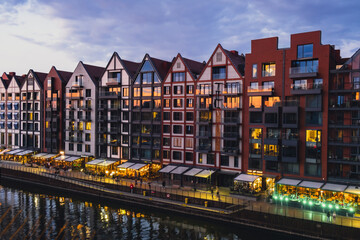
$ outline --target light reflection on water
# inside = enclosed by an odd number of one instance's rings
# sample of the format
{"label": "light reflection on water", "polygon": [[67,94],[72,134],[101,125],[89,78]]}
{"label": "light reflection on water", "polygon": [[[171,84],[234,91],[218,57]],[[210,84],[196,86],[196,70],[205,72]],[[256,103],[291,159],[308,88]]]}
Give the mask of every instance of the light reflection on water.
{"label": "light reflection on water", "polygon": [[[23,223],[25,225],[19,232],[15,239],[39,239],[55,239],[63,227],[65,227],[62,233],[64,237],[61,239],[210,239],[221,239],[225,240],[229,239],[258,239],[266,235],[268,239],[274,237],[278,239],[287,239],[289,236],[281,236],[243,227],[230,227],[223,224],[208,222],[190,217],[177,216],[173,213],[158,212],[158,210],[140,209],[114,203],[110,205],[92,200],[75,197],[70,198],[69,195],[56,192],[47,193],[31,186],[20,188],[15,185],[2,182],[2,186],[0,186],[0,219],[10,207],[10,211],[5,215],[4,219],[0,223],[0,229],[4,229],[21,209],[22,211],[4,235],[0,239],[9,239]],[[31,192],[25,189],[31,189]]]}

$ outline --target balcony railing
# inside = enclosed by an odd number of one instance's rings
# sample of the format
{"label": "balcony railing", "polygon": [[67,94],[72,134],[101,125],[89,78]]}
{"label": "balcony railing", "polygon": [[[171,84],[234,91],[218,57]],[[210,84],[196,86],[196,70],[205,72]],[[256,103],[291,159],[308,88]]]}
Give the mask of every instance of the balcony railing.
{"label": "balcony railing", "polygon": [[83,92],[81,91],[77,92],[69,93],[66,93],[66,98],[75,99],[83,98]]}
{"label": "balcony railing", "polygon": [[119,97],[121,96],[121,92],[110,92],[102,91],[99,93],[99,97]]}
{"label": "balcony railing", "polygon": [[258,86],[256,87],[252,86],[248,86],[247,92],[248,94],[248,96],[271,96],[273,93],[274,89],[273,87],[263,86]]}
{"label": "balcony railing", "polygon": [[239,138],[240,136],[238,132],[223,132],[222,136],[225,138]]}
{"label": "balcony railing", "polygon": [[339,103],[334,103],[334,102],[330,100],[329,108],[334,110],[341,109],[347,109],[356,108],[360,108],[360,102],[358,101],[346,101]]}
{"label": "balcony railing", "polygon": [[224,117],[223,120],[224,123],[240,123],[240,119],[237,117]]}
{"label": "balcony railing", "polygon": [[291,87],[291,94],[297,95],[314,94],[321,94],[321,90],[322,90],[323,86],[322,84],[312,83],[307,83],[303,84],[292,84]]}
{"label": "balcony railing", "polygon": [[330,142],[328,143],[334,144],[338,144],[336,143],[343,144],[360,144],[360,136],[350,136],[352,137],[335,138],[329,137],[328,141]]}
{"label": "balcony railing", "polygon": [[291,67],[289,71],[290,73],[290,78],[307,77],[316,77],[318,72],[318,66],[316,65],[314,66],[309,66],[295,67]]}

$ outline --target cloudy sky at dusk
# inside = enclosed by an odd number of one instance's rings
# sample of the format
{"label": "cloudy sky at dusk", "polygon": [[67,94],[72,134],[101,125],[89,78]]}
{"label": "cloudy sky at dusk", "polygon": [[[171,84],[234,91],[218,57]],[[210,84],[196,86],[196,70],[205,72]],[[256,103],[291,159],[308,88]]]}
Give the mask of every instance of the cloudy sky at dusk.
{"label": "cloudy sky at dusk", "polygon": [[178,1],[168,0],[157,1],[149,0],[33,0],[1,0],[0,5],[0,27],[1,31],[0,50],[0,72],[16,71],[18,75],[25,73],[31,68],[37,71],[48,72],[53,64],[60,70],[73,71],[78,61],[101,66],[105,66],[113,52],[117,51],[122,58],[134,61],[141,61],[146,52],[155,57],[170,61],[179,52],[185,57],[200,61],[207,60],[218,42],[226,49],[234,49],[244,53],[250,53],[251,39],[279,36],[279,47],[289,47],[290,33],[318,30],[322,30],[322,44],[330,43],[341,49],[343,57],[349,57],[356,49],[360,48],[360,32],[359,17],[360,1],[350,0],[343,1],[335,0],[303,0],[299,1],[275,0],[185,0]]}

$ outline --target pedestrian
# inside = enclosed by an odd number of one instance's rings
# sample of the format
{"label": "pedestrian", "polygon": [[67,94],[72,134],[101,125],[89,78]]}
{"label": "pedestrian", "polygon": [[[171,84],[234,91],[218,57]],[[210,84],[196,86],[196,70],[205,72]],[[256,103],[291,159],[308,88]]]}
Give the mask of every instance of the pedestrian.
{"label": "pedestrian", "polygon": [[213,200],[213,187],[211,187],[211,190],[210,188],[212,198]]}
{"label": "pedestrian", "polygon": [[330,223],[330,215],[331,217],[329,210],[327,213],[327,219]]}
{"label": "pedestrian", "polygon": [[164,180],[162,183],[163,188],[165,188],[166,184],[166,182]]}
{"label": "pedestrian", "polygon": [[133,193],[133,190],[134,186],[131,182],[130,188],[130,192]]}
{"label": "pedestrian", "polygon": [[137,180],[135,180],[135,188],[137,185]]}
{"label": "pedestrian", "polygon": [[219,201],[220,201],[220,197],[219,190],[217,190],[217,196]]}
{"label": "pedestrian", "polygon": [[142,177],[140,180],[140,187],[141,187],[143,182]]}
{"label": "pedestrian", "polygon": [[336,212],[334,210],[333,215],[333,221],[336,222]]}

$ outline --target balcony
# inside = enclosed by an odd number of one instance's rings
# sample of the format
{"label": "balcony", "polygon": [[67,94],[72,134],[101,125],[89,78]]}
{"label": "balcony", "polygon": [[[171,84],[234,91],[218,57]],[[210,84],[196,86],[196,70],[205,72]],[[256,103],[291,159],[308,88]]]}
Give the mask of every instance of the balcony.
{"label": "balcony", "polygon": [[328,140],[328,145],[333,146],[360,146],[360,136],[353,136],[349,137],[335,138],[329,137]]}
{"label": "balcony", "polygon": [[99,98],[104,99],[116,99],[120,97],[121,97],[121,92],[112,92],[100,91],[99,96]]}
{"label": "balcony", "polygon": [[213,105],[211,104],[197,104],[197,110],[207,110],[211,111],[213,109]]}
{"label": "balcony", "polygon": [[108,106],[107,104],[99,104],[98,106],[98,110],[107,110]]}
{"label": "balcony", "polygon": [[120,117],[118,116],[110,116],[110,118],[108,118],[108,121],[111,122],[116,122],[120,121]]}
{"label": "balcony", "polygon": [[248,86],[247,92],[248,94],[248,96],[272,96],[274,92],[274,88],[266,86],[258,86],[256,87]]}
{"label": "balcony", "polygon": [[360,128],[360,119],[353,119],[351,120],[351,124],[347,124],[345,125],[344,121],[334,121],[330,119],[329,122],[329,128],[335,128],[344,129],[348,129],[355,128],[353,129]]}
{"label": "balcony", "polygon": [[240,151],[238,147],[224,147],[222,151],[221,150],[221,154],[231,156],[236,156],[240,154]]}
{"label": "balcony", "polygon": [[331,84],[330,86],[329,93],[346,93],[359,92],[360,90],[360,82],[346,82],[344,83],[339,83]]}
{"label": "balcony", "polygon": [[68,120],[75,120],[75,119],[74,115],[66,115],[65,119]]}
{"label": "balcony", "polygon": [[222,134],[222,138],[234,139],[238,139],[240,138],[240,134],[237,132],[223,132]]}
{"label": "balcony", "polygon": [[239,124],[241,123],[239,117],[224,117],[222,121],[223,124]]}
{"label": "balcony", "polygon": [[83,139],[81,138],[71,137],[67,137],[65,140],[65,141],[70,142],[82,143],[83,141]]}
{"label": "balcony", "polygon": [[85,121],[88,122],[92,121],[91,116],[83,116],[79,117],[80,122],[81,121]]}
{"label": "balcony", "polygon": [[291,67],[289,71],[289,77],[292,78],[312,78],[317,77],[318,73],[318,67],[317,65],[315,66],[311,66],[295,67]]}
{"label": "balcony", "polygon": [[98,144],[105,145],[103,144],[107,144],[106,138],[98,138]]}
{"label": "balcony", "polygon": [[360,110],[360,101],[355,101],[357,100],[351,101],[345,101],[340,103],[330,100],[329,109],[330,110],[334,111],[341,110]]}
{"label": "balcony", "polygon": [[282,162],[289,163],[297,163],[298,161],[298,148],[297,144],[295,145],[284,145],[284,141],[283,139],[282,154]]}
{"label": "balcony", "polygon": [[119,110],[120,108],[120,104],[110,104],[108,107],[109,110]]}
{"label": "balcony", "polygon": [[196,138],[203,138],[208,139],[206,138],[211,138],[211,131],[198,131],[197,136],[196,134]]}
{"label": "balcony", "polygon": [[78,109],[86,111],[91,111],[92,109],[91,105],[83,105],[78,107],[80,108]]}
{"label": "balcony", "polygon": [[260,149],[251,149],[250,147],[249,153],[249,157],[252,158],[261,159],[262,155],[262,153]]}
{"label": "balcony", "polygon": [[78,92],[66,93],[66,98],[74,100],[83,99],[84,95],[83,97],[83,92],[81,91]]}
{"label": "balcony", "polygon": [[107,132],[107,128],[105,127],[99,127],[98,129],[99,133],[106,133]]}
{"label": "balcony", "polygon": [[199,152],[207,153],[211,151],[211,144],[207,144],[209,145],[200,145],[196,147],[196,151]]}
{"label": "balcony", "polygon": [[323,85],[321,84],[305,83],[307,84],[291,84],[291,89],[290,93],[293,95],[306,95],[317,94],[321,94]]}
{"label": "balcony", "polygon": [[71,127],[70,126],[66,128],[66,131],[72,131],[83,132],[83,128]]}

